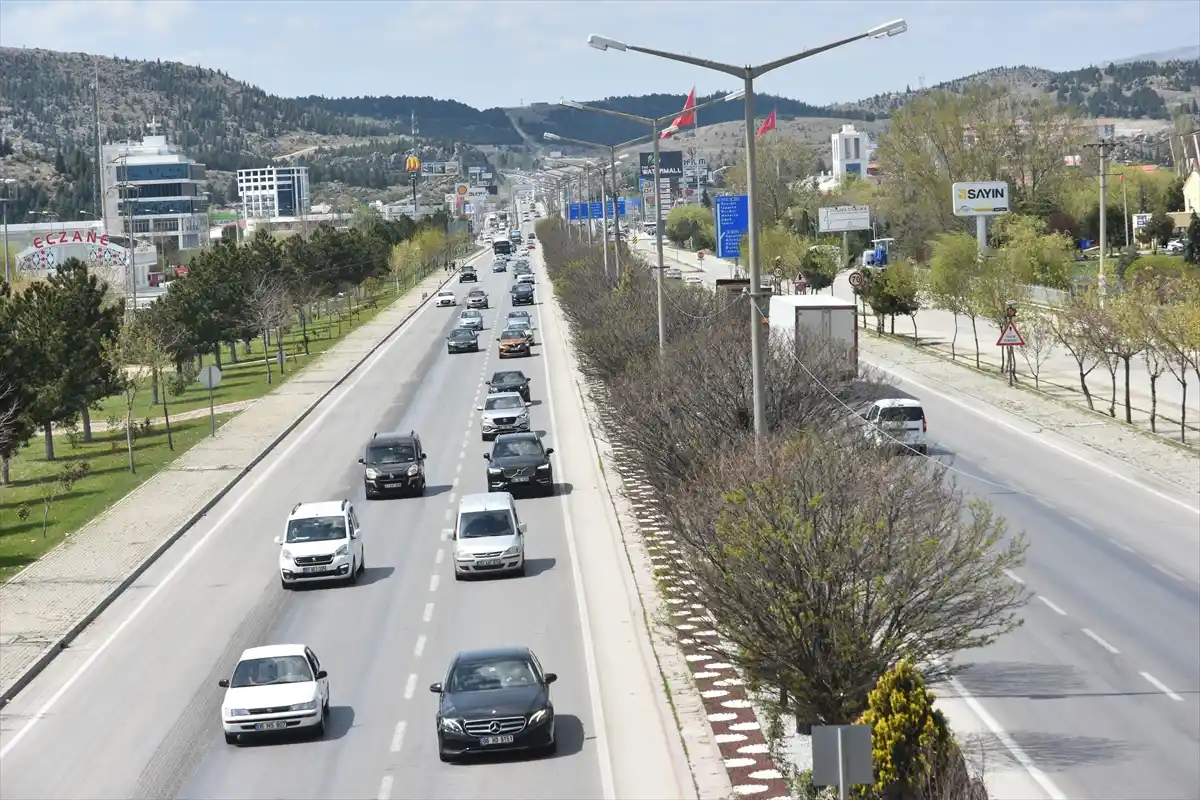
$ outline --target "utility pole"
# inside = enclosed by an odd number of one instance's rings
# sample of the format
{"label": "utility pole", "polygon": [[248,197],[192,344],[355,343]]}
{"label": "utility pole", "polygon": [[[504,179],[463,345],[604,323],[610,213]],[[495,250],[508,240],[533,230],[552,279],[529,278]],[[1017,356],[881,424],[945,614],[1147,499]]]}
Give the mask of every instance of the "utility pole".
{"label": "utility pole", "polygon": [[1097,149],[1100,157],[1099,168],[1099,187],[1100,191],[1099,206],[1099,259],[1098,290],[1098,301],[1101,309],[1105,306],[1107,289],[1106,282],[1105,264],[1107,245],[1106,215],[1107,170],[1108,156],[1116,145],[1113,140],[1101,139],[1096,143],[1085,144],[1084,147]]}
{"label": "utility pole", "polygon": [[95,186],[96,196],[96,209],[97,217],[103,222],[104,218],[103,197],[101,177],[102,151],[102,143],[100,123],[99,104],[100,77],[99,72],[98,56],[94,56],[94,113],[96,148],[95,154],[96,176]]}

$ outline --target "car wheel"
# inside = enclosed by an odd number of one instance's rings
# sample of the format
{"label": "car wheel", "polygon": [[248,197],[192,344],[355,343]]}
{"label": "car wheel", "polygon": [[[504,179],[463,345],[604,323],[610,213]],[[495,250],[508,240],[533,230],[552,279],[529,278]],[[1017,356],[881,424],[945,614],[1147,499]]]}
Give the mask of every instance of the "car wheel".
{"label": "car wheel", "polygon": [[319,739],[324,737],[326,730],[326,709],[322,708],[322,712],[321,719],[313,729],[313,739]]}
{"label": "car wheel", "polygon": [[454,573],[454,577],[456,581],[460,582],[466,580],[466,576],[455,568]]}
{"label": "car wheel", "polygon": [[361,560],[358,566],[358,574],[364,574],[366,569],[365,562],[365,549]]}
{"label": "car wheel", "polygon": [[414,492],[414,497],[420,497],[424,495],[426,488],[426,482],[423,480]]}
{"label": "car wheel", "polygon": [[354,585],[358,582],[359,571],[357,563],[352,561],[352,566],[346,581],[347,585]]}
{"label": "car wheel", "polygon": [[922,455],[928,455],[928,446],[923,444],[918,447],[918,452]]}
{"label": "car wheel", "polygon": [[240,742],[238,734],[225,733],[224,735],[225,741],[227,745],[232,745],[237,746]]}

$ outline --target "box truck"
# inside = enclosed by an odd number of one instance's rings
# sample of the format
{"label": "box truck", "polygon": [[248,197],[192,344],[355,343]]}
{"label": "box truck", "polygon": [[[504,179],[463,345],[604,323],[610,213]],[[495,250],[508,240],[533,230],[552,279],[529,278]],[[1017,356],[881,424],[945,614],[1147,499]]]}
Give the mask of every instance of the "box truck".
{"label": "box truck", "polygon": [[855,302],[827,295],[775,295],[770,298],[769,313],[769,328],[772,333],[785,337],[794,344],[800,336],[826,342],[837,350],[846,353],[848,368],[856,375],[858,370],[858,332]]}

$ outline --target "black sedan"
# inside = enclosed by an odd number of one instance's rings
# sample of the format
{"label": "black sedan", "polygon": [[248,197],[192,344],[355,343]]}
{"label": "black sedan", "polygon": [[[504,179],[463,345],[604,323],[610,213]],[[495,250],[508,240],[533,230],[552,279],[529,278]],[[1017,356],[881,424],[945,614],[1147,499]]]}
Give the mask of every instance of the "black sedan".
{"label": "black sedan", "polygon": [[537,435],[532,433],[502,434],[495,439],[492,452],[482,456],[488,461],[487,484],[489,492],[513,492],[526,489],[548,495],[554,495],[553,469],[548,457],[554,453],[554,448],[545,448]]}
{"label": "black sedan", "polygon": [[448,762],[469,754],[515,751],[531,751],[551,755],[556,749],[554,710],[548,687],[558,679],[554,673],[544,672],[532,651],[523,646],[459,652],[454,656],[444,681],[430,685],[430,691],[439,696],[436,726],[440,760]]}
{"label": "black sedan", "polygon": [[447,347],[448,353],[473,352],[479,352],[478,332],[472,329],[466,328],[455,328],[447,337]]}
{"label": "black sedan", "polygon": [[459,283],[472,282],[478,282],[478,278],[477,274],[473,268],[463,268],[463,269],[459,276]]}
{"label": "black sedan", "polygon": [[530,402],[530,380],[522,371],[511,370],[509,371],[499,371],[494,373],[490,380],[486,382],[489,393],[518,392],[526,402]]}
{"label": "black sedan", "polygon": [[534,288],[531,284],[518,283],[513,285],[511,289],[512,303],[513,306],[534,304]]}

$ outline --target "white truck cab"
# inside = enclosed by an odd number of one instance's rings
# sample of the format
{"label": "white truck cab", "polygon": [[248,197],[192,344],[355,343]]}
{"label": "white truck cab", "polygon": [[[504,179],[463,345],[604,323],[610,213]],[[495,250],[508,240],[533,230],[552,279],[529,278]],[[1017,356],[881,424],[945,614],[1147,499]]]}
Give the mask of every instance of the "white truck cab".
{"label": "white truck cab", "polygon": [[323,581],[338,581],[353,585],[365,568],[365,554],[360,523],[353,507],[347,499],[346,500],[295,504],[287,518],[284,535],[276,538],[275,543],[280,545],[279,564],[281,584],[284,589],[290,589],[298,584]]}

